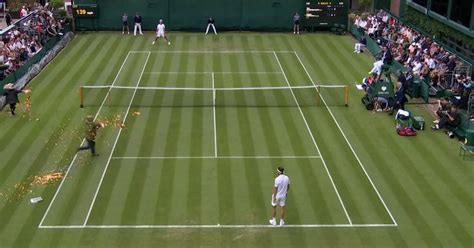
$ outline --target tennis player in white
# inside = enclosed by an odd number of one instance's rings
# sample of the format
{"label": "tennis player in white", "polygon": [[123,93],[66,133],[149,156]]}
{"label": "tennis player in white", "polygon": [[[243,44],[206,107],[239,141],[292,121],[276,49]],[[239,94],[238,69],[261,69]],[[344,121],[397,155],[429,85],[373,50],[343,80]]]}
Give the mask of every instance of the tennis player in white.
{"label": "tennis player in white", "polygon": [[277,167],[277,176],[275,179],[274,186],[272,190],[272,203],[271,201],[272,209],[272,219],[269,220],[269,223],[274,226],[277,225],[276,218],[276,207],[280,205],[281,213],[280,226],[282,226],[286,223],[284,222],[285,212],[285,203],[286,199],[290,186],[290,181],[289,177],[284,174],[284,167]]}
{"label": "tennis player in white", "polygon": [[160,18],[159,23],[157,26],[156,37],[154,41],[152,43],[153,46],[157,40],[161,37],[163,37],[168,43],[168,45],[172,45],[171,44],[167,37],[165,33],[165,25],[162,20]]}

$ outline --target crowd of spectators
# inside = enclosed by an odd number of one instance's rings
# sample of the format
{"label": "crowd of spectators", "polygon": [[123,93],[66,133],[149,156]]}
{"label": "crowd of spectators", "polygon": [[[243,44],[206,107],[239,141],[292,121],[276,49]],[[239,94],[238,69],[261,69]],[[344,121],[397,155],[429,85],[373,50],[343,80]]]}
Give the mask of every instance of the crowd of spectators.
{"label": "crowd of spectators", "polygon": [[24,18],[14,24],[4,31],[0,38],[0,80],[2,80],[9,74],[13,72],[20,67],[30,58],[40,51],[48,40],[54,37],[61,36],[61,32],[63,23],[54,17],[52,10],[48,5],[44,6],[36,5],[31,8],[23,5],[20,15]]}
{"label": "crowd of spectators", "polygon": [[[385,65],[391,66],[391,60],[387,64],[386,57],[398,62],[406,68],[406,72],[401,72],[397,74],[398,79],[395,103],[397,109],[404,109],[404,91],[414,79],[418,78],[430,84],[432,88],[440,87],[448,93],[447,97],[438,101],[438,108],[435,112],[436,119],[432,128],[435,130],[446,129],[449,136],[454,137],[454,129],[460,125],[460,115],[457,109],[468,109],[471,91],[474,87],[474,83],[470,76],[469,68],[454,55],[435,42],[432,38],[425,36],[398,21],[382,10],[365,18],[357,16],[354,23],[360,31],[375,41],[381,46],[383,51],[375,63],[368,79],[364,79],[364,84],[370,85],[369,79],[378,80]],[[366,44],[366,40],[362,37],[356,44],[354,52],[360,53]]]}
{"label": "crowd of spectators", "polygon": [[409,27],[401,23],[382,10],[365,18],[357,16],[354,24],[367,35],[377,42],[380,46],[388,48],[392,55],[394,60],[405,66],[407,73],[406,77],[413,78],[418,77],[423,80],[427,80],[434,87],[441,85],[453,94],[453,104],[460,108],[467,108],[469,97],[473,83],[466,66],[453,54],[443,48],[429,37],[423,35]]}

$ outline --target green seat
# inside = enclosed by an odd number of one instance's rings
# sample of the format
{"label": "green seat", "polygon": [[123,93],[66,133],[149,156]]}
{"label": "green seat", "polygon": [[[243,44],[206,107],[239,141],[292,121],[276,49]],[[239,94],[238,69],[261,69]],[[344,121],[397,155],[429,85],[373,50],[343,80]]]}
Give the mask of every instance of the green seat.
{"label": "green seat", "polygon": [[472,155],[474,155],[474,146],[469,146],[465,144],[462,144],[460,147],[459,155],[462,156],[463,156],[463,160],[465,159],[466,153],[468,153]]}
{"label": "green seat", "polygon": [[461,122],[460,126],[457,127],[454,131],[457,136],[461,138],[467,137],[466,136],[466,132],[470,127],[471,122],[468,117],[466,113],[461,113]]}

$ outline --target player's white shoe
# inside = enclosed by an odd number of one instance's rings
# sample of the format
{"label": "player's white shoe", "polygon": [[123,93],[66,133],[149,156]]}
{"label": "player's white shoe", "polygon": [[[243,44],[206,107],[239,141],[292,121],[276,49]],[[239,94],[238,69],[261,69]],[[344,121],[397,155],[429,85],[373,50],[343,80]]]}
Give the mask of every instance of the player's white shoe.
{"label": "player's white shoe", "polygon": [[171,44],[171,42],[168,42],[169,47]]}
{"label": "player's white shoe", "polygon": [[155,41],[153,41],[152,44],[153,46],[155,43]]}
{"label": "player's white shoe", "polygon": [[277,223],[275,218],[271,219],[270,218],[269,222],[271,225],[276,226]]}
{"label": "player's white shoe", "polygon": [[285,224],[284,220],[282,219],[281,218],[279,225],[282,226]]}

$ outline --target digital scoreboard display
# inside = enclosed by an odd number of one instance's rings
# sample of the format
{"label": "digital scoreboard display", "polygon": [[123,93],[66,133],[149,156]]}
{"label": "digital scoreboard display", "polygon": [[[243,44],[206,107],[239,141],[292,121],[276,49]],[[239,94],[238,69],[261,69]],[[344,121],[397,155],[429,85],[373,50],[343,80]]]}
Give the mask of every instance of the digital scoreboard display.
{"label": "digital scoreboard display", "polygon": [[73,6],[73,13],[74,17],[79,18],[84,17],[88,17],[92,18],[97,17],[97,5],[95,4],[76,4],[74,5]]}
{"label": "digital scoreboard display", "polygon": [[348,15],[348,5],[345,1],[335,0],[330,0],[326,1],[306,1],[305,26],[322,27],[331,27],[335,24],[340,24],[347,25]]}

